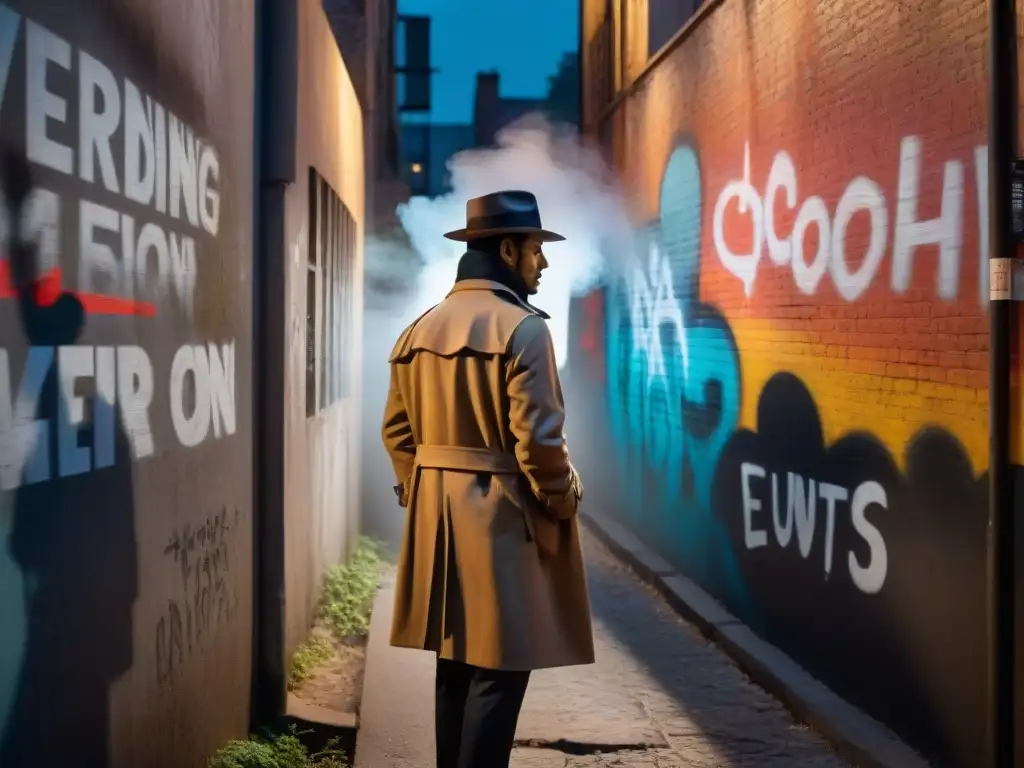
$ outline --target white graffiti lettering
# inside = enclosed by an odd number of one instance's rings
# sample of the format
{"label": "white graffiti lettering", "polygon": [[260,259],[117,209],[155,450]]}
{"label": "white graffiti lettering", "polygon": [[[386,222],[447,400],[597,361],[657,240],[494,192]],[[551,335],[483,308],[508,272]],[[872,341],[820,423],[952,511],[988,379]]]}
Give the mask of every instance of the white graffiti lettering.
{"label": "white graffiti lettering", "polygon": [[[0,347],[0,490],[12,490],[18,487],[105,468],[124,458],[141,459],[155,455],[156,444],[150,416],[154,398],[154,369],[148,354],[139,346],[74,346],[30,348],[15,389],[8,351]],[[177,350],[170,371],[170,410],[175,433],[182,446],[194,447],[211,438],[219,439],[236,433],[235,366],[235,345],[233,341],[219,345],[186,345]],[[55,364],[57,402],[47,409],[41,401],[44,382]],[[130,457],[116,457],[116,430],[119,422],[126,436]],[[51,426],[43,411],[56,418],[56,467],[51,466]],[[91,440],[83,444],[83,427],[90,426]],[[91,394],[82,394],[83,385]]]}
{"label": "white graffiti lettering", "polygon": [[[171,413],[175,431],[181,444],[190,447],[197,445],[206,439],[212,426],[215,438],[235,433],[234,374],[234,343],[225,345],[221,351],[213,343],[205,347],[199,345],[181,347],[172,362],[170,387],[171,395]],[[185,395],[186,379],[190,374],[193,384],[193,405],[191,414],[186,414]]]}
{"label": "white graffiti lettering", "polygon": [[688,358],[683,311],[676,296],[670,260],[665,256],[656,241],[651,239],[646,274],[638,260],[634,261],[628,275],[630,320],[632,330],[634,354],[643,354],[647,361],[647,386],[664,379],[667,375],[665,356],[662,346],[662,327],[666,325],[674,330],[676,339],[680,345],[680,353],[685,373]]}
{"label": "white graffiti lettering", "polygon": [[[825,199],[815,194],[799,202],[796,166],[784,150],[775,155],[762,195],[751,181],[749,142],[745,149],[743,178],[728,182],[717,198],[713,215],[713,243],[722,266],[742,282],[746,296],[752,296],[761,258],[765,251],[776,266],[790,266],[795,286],[806,295],[814,295],[827,272],[838,294],[848,303],[859,299],[875,279],[890,240],[890,212],[882,186],[866,176],[858,176],[848,183],[832,214]],[[944,164],[941,209],[938,217],[920,221],[918,210],[922,162],[922,142],[912,135],[901,142],[896,205],[891,227],[892,257],[891,287],[896,294],[905,294],[911,286],[916,252],[922,246],[937,246],[939,253],[936,293],[943,300],[954,300],[958,294],[963,240],[964,163],[952,159]],[[987,147],[977,147],[973,155],[978,205],[980,303],[987,303],[988,214],[987,205]],[[732,202],[740,213],[748,216],[752,230],[752,247],[750,253],[735,253],[727,243],[725,217]],[[864,211],[870,220],[870,238],[858,267],[851,266],[858,255],[847,252],[846,231],[853,216]],[[781,204],[796,212],[791,234],[786,236],[776,232],[776,206]],[[813,230],[818,234],[816,252],[805,253],[805,236]]]}
{"label": "white graffiti lettering", "polygon": [[[19,31],[25,29],[25,153],[31,163],[83,181],[100,194],[79,195],[78,191],[36,191],[26,215],[30,217],[28,230],[40,244],[40,266],[45,269],[58,268],[64,197],[78,198],[69,207],[78,209],[78,252],[77,289],[84,294],[96,293],[156,304],[172,291],[187,316],[192,315],[197,273],[197,235],[217,236],[220,226],[220,162],[214,148],[197,136],[193,129],[126,78],[118,76],[102,62],[42,26],[4,8],[8,23],[0,35],[0,105],[5,95]],[[58,139],[58,130],[77,112],[77,147]],[[59,81],[46,73],[58,69],[76,77],[77,89],[58,91]],[[0,205],[0,240],[8,237],[7,205]],[[120,200],[134,209],[131,215],[121,211]]]}
{"label": "white graffiti lettering", "polygon": [[[888,552],[881,532],[867,517],[867,510],[874,505],[888,509],[888,499],[884,488],[876,481],[862,482],[851,494],[847,488],[801,476],[787,471],[785,481],[785,504],[780,503],[780,474],[771,471],[771,526],[776,544],[784,549],[790,545],[795,528],[797,548],[804,561],[810,557],[815,537],[820,503],[824,502],[823,573],[827,579],[832,573],[837,515],[841,513],[841,505],[849,503],[850,519],[854,531],[866,544],[870,553],[867,564],[863,565],[852,551],[847,553],[847,566],[850,577],[857,589],[866,594],[876,594],[883,588],[888,568]],[[764,503],[753,487],[753,480],[766,481],[769,474],[763,466],[745,462],[740,466],[743,515],[744,544],[749,551],[769,545],[768,523],[760,518]]]}

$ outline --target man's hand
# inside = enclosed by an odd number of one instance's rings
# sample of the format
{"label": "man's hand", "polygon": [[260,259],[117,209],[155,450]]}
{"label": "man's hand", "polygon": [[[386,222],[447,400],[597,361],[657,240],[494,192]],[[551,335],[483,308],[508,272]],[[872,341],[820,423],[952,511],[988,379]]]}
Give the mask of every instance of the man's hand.
{"label": "man's hand", "polygon": [[[575,468],[570,459],[569,461],[570,479],[570,487],[575,494],[578,502],[582,501],[583,495],[583,486],[582,481],[578,472]],[[566,454],[569,455],[566,437],[563,432],[563,442],[565,446]]]}
{"label": "man's hand", "polygon": [[393,490],[397,498],[400,507],[405,508],[408,506],[408,490],[407,483],[401,483],[393,486]]}
{"label": "man's hand", "polygon": [[584,493],[581,477],[575,468],[570,462],[571,481],[570,482],[571,487],[576,496],[578,503],[582,501]]}

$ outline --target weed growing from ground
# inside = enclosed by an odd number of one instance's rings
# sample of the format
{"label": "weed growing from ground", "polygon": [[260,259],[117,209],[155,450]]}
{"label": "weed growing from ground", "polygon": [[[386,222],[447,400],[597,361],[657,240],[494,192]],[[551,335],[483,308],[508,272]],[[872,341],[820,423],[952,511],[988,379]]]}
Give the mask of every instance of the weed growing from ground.
{"label": "weed growing from ground", "polygon": [[288,733],[271,737],[252,737],[248,740],[232,741],[220,749],[206,764],[206,768],[349,768],[349,763],[344,752],[337,748],[338,741],[334,739],[330,740],[324,749],[311,755],[298,737],[309,732],[299,732],[293,724]]}
{"label": "weed growing from ground", "polygon": [[[333,567],[326,574],[317,613],[317,622],[308,642],[299,647],[292,660],[289,688],[294,688],[311,678],[316,668],[328,661],[334,653],[333,642],[343,642],[368,634],[372,602],[380,581],[384,564],[384,547],[382,543],[369,537],[361,537],[348,564]],[[229,742],[206,763],[206,768],[348,768],[349,764],[343,751],[337,748],[337,740],[331,740],[323,751],[310,754],[299,738],[304,732],[298,732],[293,725],[287,734],[270,737],[257,737]]]}
{"label": "weed growing from ground", "polygon": [[289,689],[293,690],[311,678],[316,669],[330,660],[334,652],[333,644],[330,636],[317,628],[315,628],[309,640],[297,649],[293,656],[292,661],[289,682]]}
{"label": "weed growing from ground", "polygon": [[378,587],[383,566],[384,544],[370,537],[361,537],[349,563],[331,568],[326,574],[317,612],[317,624],[312,631],[309,641],[298,648],[293,656],[288,688],[295,689],[310,679],[317,668],[327,662],[333,656],[333,641],[344,642],[367,634],[373,598]]}
{"label": "weed growing from ground", "polygon": [[373,599],[380,581],[383,564],[383,546],[381,542],[364,536],[360,541],[348,564],[335,566],[327,572],[318,613],[319,622],[340,640],[345,640],[355,636],[365,636],[368,632]]}

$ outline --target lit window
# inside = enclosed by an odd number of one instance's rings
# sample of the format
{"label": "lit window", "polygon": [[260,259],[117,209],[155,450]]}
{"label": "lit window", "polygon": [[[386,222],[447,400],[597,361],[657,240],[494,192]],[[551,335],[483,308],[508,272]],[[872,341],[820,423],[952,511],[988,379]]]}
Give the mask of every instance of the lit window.
{"label": "lit window", "polygon": [[421,173],[423,169],[421,163],[413,163],[411,166],[412,173],[417,174]]}

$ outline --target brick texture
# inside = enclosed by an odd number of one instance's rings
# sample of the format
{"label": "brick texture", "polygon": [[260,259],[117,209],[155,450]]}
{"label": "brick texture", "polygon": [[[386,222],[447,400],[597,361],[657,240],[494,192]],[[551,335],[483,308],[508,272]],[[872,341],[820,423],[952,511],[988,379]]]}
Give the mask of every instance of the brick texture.
{"label": "brick texture", "polygon": [[[589,462],[590,476],[636,534],[839,692],[890,725],[939,764],[971,766],[984,734],[984,709],[984,575],[989,372],[986,4],[978,0],[923,3],[892,0],[706,0],[680,41],[646,71],[645,0],[625,0],[625,13],[603,0],[582,0],[583,126],[621,176],[638,230],[650,230],[607,291],[580,304],[579,358],[586,358],[587,389],[604,388],[604,402],[586,405],[591,426],[605,421],[605,451]],[[879,531],[877,551],[866,544],[853,505],[843,502],[824,531],[825,499],[817,496],[802,543],[779,532],[791,489],[808,477],[846,492],[885,493],[865,515]],[[623,69],[634,78],[616,100],[609,87]],[[1019,464],[1024,419],[1013,416]],[[1013,371],[1019,388],[1021,350]],[[750,476],[762,483],[751,497]]]}

